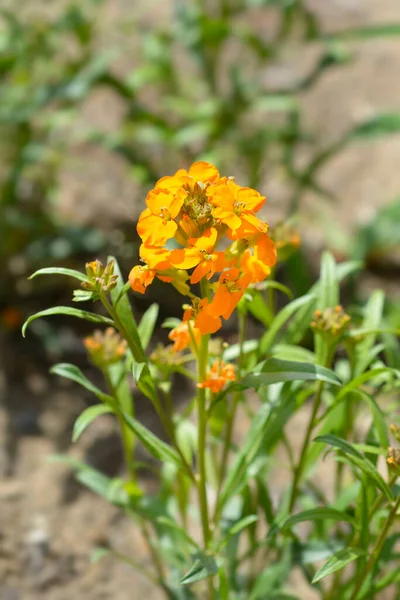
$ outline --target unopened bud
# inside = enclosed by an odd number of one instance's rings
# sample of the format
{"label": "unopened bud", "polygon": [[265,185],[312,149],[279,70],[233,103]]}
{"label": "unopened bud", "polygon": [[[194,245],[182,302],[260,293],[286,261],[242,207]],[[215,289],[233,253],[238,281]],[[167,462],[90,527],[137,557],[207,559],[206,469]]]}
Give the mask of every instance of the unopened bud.
{"label": "unopened bud", "polygon": [[400,448],[396,448],[390,447],[388,448],[387,459],[387,463],[389,467],[396,468],[400,466]]}
{"label": "unopened bud", "polygon": [[339,304],[333,308],[326,308],[323,312],[319,309],[315,311],[311,324],[311,328],[316,332],[326,335],[337,337],[342,335],[348,327],[350,320],[350,316],[344,312],[343,308]]}
{"label": "unopened bud", "polygon": [[111,327],[104,331],[96,330],[92,336],[86,337],[83,341],[85,347],[92,361],[96,366],[101,367],[120,361],[124,357],[127,347],[127,343],[116,330]]}
{"label": "unopened bud", "polygon": [[90,280],[82,283],[82,287],[86,290],[92,291],[94,295],[94,299],[97,299],[102,293],[106,293],[112,290],[117,284],[118,275],[114,273],[114,260],[109,261],[105,267],[99,260],[96,260],[86,264],[86,272]]}

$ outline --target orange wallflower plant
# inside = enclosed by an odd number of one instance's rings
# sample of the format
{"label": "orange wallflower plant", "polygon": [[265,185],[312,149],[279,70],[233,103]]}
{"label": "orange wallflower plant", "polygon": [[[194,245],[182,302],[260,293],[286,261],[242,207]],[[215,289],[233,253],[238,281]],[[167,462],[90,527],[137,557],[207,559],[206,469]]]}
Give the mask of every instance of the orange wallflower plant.
{"label": "orange wallflower plant", "polygon": [[[320,279],[309,294],[291,301],[275,316],[275,289],[291,297],[292,291],[272,278],[278,244],[281,262],[295,252],[299,239],[293,229],[278,225],[272,234],[258,213],[267,200],[258,191],[238,185],[231,177],[222,176],[214,165],[201,161],[159,180],[148,195],[136,229],[141,237],[140,264],[132,266],[127,284],[123,281],[117,262],[111,257],[104,266],[98,259],[87,263],[85,274],[65,268],[40,270],[34,275],[51,273],[75,277],[82,287],[74,292],[74,302],[100,301],[104,309],[98,313],[71,307],[52,307],[28,319],[55,314],[71,315],[106,327],[83,340],[89,358],[103,376],[94,382],[75,365],[61,363],[52,370],[93,392],[99,401],[82,412],[74,427],[74,442],[100,414],[114,415],[124,451],[126,476],[113,479],[86,464],[72,461],[81,482],[132,517],[146,544],[151,567],[121,553],[118,540],[110,540],[108,550],[140,569],[168,600],[237,600],[247,598],[295,598],[286,586],[294,565],[307,575],[307,587],[334,572],[332,582],[314,587],[321,600],[336,599],[341,582],[347,600],[367,600],[389,583],[398,582],[397,554],[386,560],[394,544],[384,544],[388,532],[399,512],[400,498],[396,481],[400,473],[400,427],[393,422],[391,432],[396,444],[390,445],[386,422],[387,391],[398,392],[399,371],[397,361],[388,368],[382,365],[385,345],[374,340],[382,332],[394,361],[398,360],[397,340],[379,321],[384,304],[381,292],[372,293],[363,318],[355,314],[361,328],[352,329],[352,319],[339,302],[339,278],[354,269],[354,263],[337,266],[331,254],[323,255]],[[142,295],[157,279],[176,288],[182,296],[183,319],[169,318],[162,325],[170,329],[167,344],[152,341],[159,307],[151,305],[137,324],[127,296],[130,289]],[[332,477],[339,501],[333,505],[323,486],[306,483],[325,444],[339,450],[340,462],[331,461]],[[275,448],[288,452],[285,468],[291,476],[288,489],[270,485]],[[160,437],[137,419],[136,400],[150,402],[164,431]],[[292,443],[289,419],[308,402],[314,405],[307,410],[302,442]],[[210,339],[235,312],[238,325],[238,343],[229,345],[222,338]],[[367,406],[373,411],[365,440],[355,424],[359,399],[364,399],[363,424]],[[247,314],[251,314],[266,330],[246,340]],[[243,443],[235,445],[234,434],[241,403]],[[158,478],[155,485],[143,482],[139,469],[145,467]],[[335,370],[335,354],[340,345],[340,374],[346,378],[344,385]],[[259,405],[249,401],[245,391],[250,388],[258,391]],[[387,474],[375,465],[379,455],[387,457]],[[299,538],[294,529],[302,520],[311,521]],[[306,554],[328,561],[314,568]],[[178,389],[184,402],[178,411],[173,398]],[[383,388],[386,399],[380,406],[373,397]],[[295,343],[303,338],[314,341],[312,349]],[[135,449],[139,442],[143,446],[139,463]],[[313,520],[327,520],[314,528]],[[385,572],[374,579],[382,564]],[[257,573],[258,558],[263,569]]]}

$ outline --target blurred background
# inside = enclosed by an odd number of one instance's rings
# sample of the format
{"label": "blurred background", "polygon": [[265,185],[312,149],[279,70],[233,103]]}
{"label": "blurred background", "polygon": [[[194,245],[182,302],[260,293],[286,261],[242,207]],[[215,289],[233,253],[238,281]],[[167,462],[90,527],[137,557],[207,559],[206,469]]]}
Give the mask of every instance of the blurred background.
{"label": "blurred background", "polygon": [[[72,287],[66,279],[51,278],[26,279],[35,269],[53,265],[82,269],[85,261],[114,254],[120,259],[125,278],[137,259],[136,220],[144,206],[145,195],[158,178],[200,159],[213,161],[223,174],[234,175],[240,184],[253,186],[268,197],[263,216],[274,227],[285,221],[301,237],[301,245],[279,273],[298,294],[305,293],[317,272],[321,249],[330,248],[338,260],[361,259],[367,268],[348,292],[353,303],[363,299],[377,286],[387,290],[387,320],[392,326],[400,327],[400,10],[397,0],[82,0],[0,0],[0,557],[0,596],[5,599],[132,599],[132,574],[128,567],[110,562],[100,567],[88,564],[91,548],[111,540],[126,543],[126,526],[116,510],[77,487],[65,465],[47,463],[47,455],[69,451],[112,475],[120,472],[121,454],[112,421],[105,415],[86,432],[77,448],[69,449],[72,422],[90,399],[75,388],[47,375],[54,361],[71,361],[89,369],[80,338],[91,329],[61,318],[34,321],[25,341],[20,336],[21,323],[33,312],[57,304],[69,304]],[[180,312],[180,302],[164,294],[162,313]],[[143,299],[136,299],[137,312],[146,308]]]}

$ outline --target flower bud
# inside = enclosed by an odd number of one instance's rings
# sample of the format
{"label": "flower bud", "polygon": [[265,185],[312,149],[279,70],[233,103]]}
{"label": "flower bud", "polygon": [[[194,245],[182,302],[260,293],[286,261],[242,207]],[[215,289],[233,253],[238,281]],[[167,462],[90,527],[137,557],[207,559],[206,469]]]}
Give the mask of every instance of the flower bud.
{"label": "flower bud", "polygon": [[83,341],[85,347],[93,363],[100,368],[120,361],[124,357],[127,347],[127,343],[114,328],[110,327],[103,332],[97,329],[92,336],[86,337]]}
{"label": "flower bud", "polygon": [[83,288],[93,292],[93,299],[97,299],[102,293],[106,293],[112,290],[117,284],[118,275],[114,273],[114,260],[109,261],[105,267],[99,260],[96,260],[86,264],[86,271],[89,281],[86,281],[81,284]]}

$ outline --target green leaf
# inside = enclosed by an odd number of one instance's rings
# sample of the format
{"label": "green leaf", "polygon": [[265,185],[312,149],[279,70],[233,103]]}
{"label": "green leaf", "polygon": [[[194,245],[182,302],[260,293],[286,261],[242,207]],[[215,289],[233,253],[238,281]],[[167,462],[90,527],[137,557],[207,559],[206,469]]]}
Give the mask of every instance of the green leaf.
{"label": "green leaf", "polygon": [[255,293],[254,292],[250,301],[246,302],[245,306],[252,316],[265,326],[267,328],[268,328],[274,315],[266,304],[262,295],[259,291]]}
{"label": "green leaf", "polygon": [[148,365],[144,362],[138,363],[133,360],[132,365],[132,374],[135,382],[140,391],[148,398],[149,398],[157,408],[158,405],[158,399],[156,390],[151,375]]}
{"label": "green leaf", "polygon": [[98,563],[101,560],[105,557],[110,555],[112,552],[110,549],[102,547],[96,547],[92,552],[90,558],[91,563],[94,564]]}
{"label": "green leaf", "polygon": [[358,125],[347,134],[346,141],[360,140],[380,137],[389,134],[393,134],[400,131],[400,113],[381,113]]}
{"label": "green leaf", "polygon": [[[370,297],[365,308],[365,315],[360,329],[375,330],[379,328],[381,323],[384,304],[384,292],[380,290],[375,290]],[[370,351],[375,343],[376,337],[375,335],[368,335],[365,339],[357,343],[355,354],[355,375],[361,374],[368,367]]]}
{"label": "green leaf", "polygon": [[73,428],[72,441],[75,443],[83,432],[98,415],[104,414],[113,412],[110,406],[103,404],[99,404],[97,405],[89,407],[82,412],[76,420]]}
{"label": "green leaf", "polygon": [[164,320],[161,326],[163,328],[172,329],[180,325],[181,324],[181,320],[177,318],[171,317]]}
{"label": "green leaf", "polygon": [[[236,343],[231,345],[223,351],[223,358],[225,362],[230,362],[238,358],[240,354],[240,344]],[[253,339],[251,340],[246,340],[242,345],[242,354],[244,355],[256,351],[259,345],[259,340]]]}
{"label": "green leaf", "polygon": [[155,458],[159,460],[171,463],[180,468],[182,468],[182,462],[177,452],[170,446],[161,440],[148,429],[138,421],[126,413],[122,413],[122,415],[129,428],[135,433],[137,437]]}
{"label": "green leaf", "polygon": [[281,382],[300,380],[317,380],[326,382],[336,386],[341,386],[342,382],[334,372],[321,366],[302,362],[288,361],[272,358],[263,362],[256,366],[251,374],[246,375],[240,380],[228,386],[227,391],[255,388]]}
{"label": "green leaf", "polygon": [[137,328],[143,349],[146,350],[147,347],[152,337],[157,320],[159,312],[159,306],[156,304],[152,304],[146,311],[143,315],[141,320]]}
{"label": "green leaf", "polygon": [[347,395],[358,390],[362,385],[368,381],[376,378],[383,374],[388,373],[395,375],[400,378],[400,373],[398,370],[387,367],[382,367],[380,368],[372,369],[353,379],[341,389],[331,406],[326,410],[324,417],[336,408],[340,403],[344,401]]}
{"label": "green leaf", "polygon": [[319,282],[317,304],[317,308],[323,311],[327,308],[333,308],[339,304],[339,288],[336,273],[336,264],[332,255],[328,252],[324,252],[322,256],[321,265],[320,281]]}
{"label": "green leaf", "polygon": [[89,281],[89,279],[86,274],[80,272],[75,270],[64,268],[56,268],[51,267],[47,268],[43,268],[36,271],[27,279],[31,280],[40,275],[63,275],[72,277],[82,282]]}
{"label": "green leaf", "polygon": [[366,551],[359,548],[354,548],[348,547],[333,554],[329,560],[318,570],[313,579],[311,583],[316,583],[325,577],[336,571],[343,569],[346,565],[362,556],[367,555]]}
{"label": "green leaf", "polygon": [[344,512],[328,507],[316,507],[318,508],[309,509],[293,515],[286,520],[280,527],[281,531],[299,523],[307,521],[333,520],[337,522],[344,521],[351,523],[356,528],[356,523],[353,517]]}
{"label": "green leaf", "polygon": [[282,585],[289,575],[290,567],[285,560],[276,564],[268,565],[258,576],[254,583],[253,588],[249,597],[249,600],[264,600],[277,597],[273,594],[278,592],[276,588]]}
{"label": "green leaf", "polygon": [[168,517],[162,515],[157,517],[156,521],[157,523],[166,527],[172,530],[178,534],[182,538],[191,546],[199,550],[199,546],[195,540],[175,521]]}
{"label": "green leaf", "polygon": [[112,406],[114,403],[114,399],[109,395],[104,393],[87,378],[77,366],[67,363],[60,363],[53,366],[50,370],[51,373],[64,377],[77,383],[98,397],[104,403]]}
{"label": "green leaf", "polygon": [[384,24],[373,25],[368,27],[350,28],[345,28],[342,32],[336,33],[332,36],[327,36],[327,40],[332,41],[339,39],[343,40],[354,39],[368,39],[376,37],[400,36],[400,23],[390,23]]}
{"label": "green leaf", "polygon": [[[285,341],[292,344],[297,344],[303,339],[304,335],[308,328],[315,309],[315,303],[307,304],[299,309],[291,320],[288,326]],[[347,262],[336,264],[336,277],[338,282],[340,282],[348,276],[363,267],[363,263],[360,261],[349,261]],[[316,298],[319,293],[320,282],[319,281],[314,284],[310,290],[310,293]]]}
{"label": "green leaf", "polygon": [[343,540],[310,540],[304,544],[300,544],[296,552],[299,559],[295,562],[305,565],[324,560],[330,557],[333,553],[343,549],[344,545]]}
{"label": "green leaf", "polygon": [[350,443],[332,434],[324,434],[314,439],[315,442],[324,443],[328,444],[342,451],[347,456],[351,463],[360,469],[366,476],[370,478],[386,497],[389,501],[393,501],[393,495],[389,487],[375,467],[369,460]]}
{"label": "green leaf", "polygon": [[77,480],[93,492],[102,497],[109,503],[119,506],[125,506],[129,499],[128,495],[124,488],[125,482],[121,479],[111,479],[102,473],[92,468],[84,468],[86,469],[79,470],[76,476]]}
{"label": "green leaf", "polygon": [[50,316],[55,315],[64,315],[71,316],[86,320],[90,322],[101,323],[113,326],[114,324],[113,320],[107,317],[86,311],[78,309],[65,306],[60,306],[48,309],[39,312],[29,317],[22,327],[22,334],[25,338],[26,329],[32,321],[42,317]]}
{"label": "green leaf", "polygon": [[255,515],[248,515],[244,517],[235,523],[227,532],[227,537],[229,537],[237,534],[240,532],[245,528],[254,523],[258,520],[258,516],[254,514]]}
{"label": "green leaf", "polygon": [[142,347],[136,323],[128,297],[124,292],[125,290],[125,284],[117,261],[115,257],[109,256],[107,261],[114,260],[114,274],[118,274],[117,284],[115,288],[111,290],[111,299],[117,316],[127,334],[129,346],[132,350],[135,360],[139,362],[146,362],[146,357]]}
{"label": "green leaf", "polygon": [[194,562],[192,566],[186,574],[182,578],[180,581],[180,585],[186,585],[194,583],[214,575],[218,572],[218,568],[215,559],[211,556],[207,555],[202,552],[198,552],[193,555]]}
{"label": "green leaf", "polygon": [[278,333],[290,318],[301,308],[306,306],[308,307],[315,301],[315,297],[312,293],[307,295],[300,297],[286,305],[275,317],[271,323],[270,327],[260,340],[260,354],[263,355],[267,352],[272,345]]}
{"label": "green leaf", "polygon": [[309,350],[300,346],[288,344],[275,344],[271,349],[271,353],[272,357],[283,360],[287,360],[300,362],[313,363],[315,362],[315,354]]}

